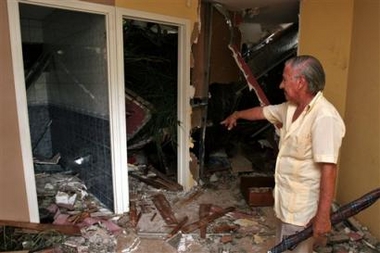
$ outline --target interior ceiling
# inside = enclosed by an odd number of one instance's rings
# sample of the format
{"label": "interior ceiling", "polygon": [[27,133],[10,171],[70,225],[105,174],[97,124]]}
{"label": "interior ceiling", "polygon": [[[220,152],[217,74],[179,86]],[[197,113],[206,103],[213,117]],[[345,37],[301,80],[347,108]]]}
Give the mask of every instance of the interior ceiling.
{"label": "interior ceiling", "polygon": [[230,11],[242,13],[243,19],[244,17],[244,22],[255,23],[279,24],[284,23],[292,23],[298,21],[299,7],[300,0],[205,0],[205,2],[218,3],[222,5]]}

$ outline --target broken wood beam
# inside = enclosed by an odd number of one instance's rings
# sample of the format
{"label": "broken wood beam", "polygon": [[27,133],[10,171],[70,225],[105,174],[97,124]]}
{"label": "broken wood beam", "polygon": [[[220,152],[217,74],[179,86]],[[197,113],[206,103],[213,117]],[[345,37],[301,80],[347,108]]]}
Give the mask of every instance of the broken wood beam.
{"label": "broken wood beam", "polygon": [[151,218],[150,221],[152,222],[153,221],[157,214],[156,211]]}
{"label": "broken wood beam", "polygon": [[134,173],[129,173],[129,175],[147,184],[152,186],[153,187],[157,189],[161,189],[165,188],[166,190],[165,186],[164,186],[158,182],[150,178],[144,177],[137,175]]}
{"label": "broken wood beam", "polygon": [[177,188],[179,187],[173,183],[161,178],[162,177],[157,176],[153,178],[155,179],[154,180],[161,185],[163,186],[160,188],[163,188],[169,191],[181,191],[181,189],[182,191],[182,186],[180,186],[181,188]]}
{"label": "broken wood beam", "polygon": [[182,191],[184,187],[176,182],[175,182],[163,173],[162,173],[153,167],[154,166],[149,165],[148,168],[148,169],[164,181],[168,188],[171,188],[168,190],[177,191]]}
{"label": "broken wood beam", "polygon": [[130,223],[133,228],[136,228],[138,221],[138,216],[136,204],[134,201],[130,201],[130,208],[129,215]]}
{"label": "broken wood beam", "polygon": [[152,200],[157,209],[167,225],[179,224],[173,212],[169,202],[168,201],[165,196],[161,193],[160,193],[153,196]]}
{"label": "broken wood beam", "polygon": [[182,227],[186,224],[188,220],[188,216],[185,216],[178,224],[176,227],[174,227],[172,231],[168,234],[167,239],[171,238],[172,237],[178,232],[180,231]]}
{"label": "broken wood beam", "polygon": [[15,221],[0,220],[0,226],[5,226],[21,228],[34,230],[38,231],[42,231],[53,230],[63,234],[70,235],[81,235],[81,232],[79,227],[75,225],[63,225],[47,224],[35,223],[29,222]]}
{"label": "broken wood beam", "polygon": [[175,182],[172,181],[163,174],[157,174],[161,172],[158,172],[157,170],[153,170],[155,171],[151,171],[156,175],[153,177],[142,176],[135,174],[137,173],[129,173],[129,175],[157,189],[164,189],[170,191],[182,191],[183,187],[179,184]]}
{"label": "broken wood beam", "polygon": [[203,226],[208,224],[213,221],[225,215],[226,214],[235,210],[235,207],[228,207],[219,212],[215,212],[203,218],[198,221],[194,222],[183,227],[182,231],[186,233],[189,233]]}
{"label": "broken wood beam", "polygon": [[[199,216],[200,220],[206,217],[210,214],[211,206],[211,204],[200,204],[199,209]],[[206,238],[207,226],[207,224],[205,225],[200,226],[200,236],[202,239]]]}
{"label": "broken wood beam", "polygon": [[251,71],[249,66],[248,65],[245,61],[240,52],[240,51],[235,44],[229,44],[228,47],[231,51],[234,59],[237,65],[243,74],[251,91],[252,88],[256,94],[261,106],[269,105],[270,103],[264,92],[254,76]]}

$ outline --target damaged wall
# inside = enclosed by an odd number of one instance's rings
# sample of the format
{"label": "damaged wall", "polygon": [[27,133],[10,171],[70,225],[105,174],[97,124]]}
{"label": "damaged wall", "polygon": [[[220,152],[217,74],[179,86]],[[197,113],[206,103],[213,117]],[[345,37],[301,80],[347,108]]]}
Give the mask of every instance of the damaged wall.
{"label": "damaged wall", "polygon": [[[191,81],[195,89],[194,97],[202,99],[209,97],[209,88],[206,84],[219,83],[228,85],[234,82],[238,82],[240,77],[240,70],[237,65],[228,46],[230,42],[230,32],[229,27],[225,20],[224,16],[215,8],[211,5],[202,4],[201,14],[202,18],[202,28],[197,41],[192,46],[194,60],[194,64]],[[202,117],[204,106],[194,106],[192,113],[192,126],[193,128],[201,126],[202,122]],[[233,44],[240,45],[240,31],[235,27],[234,38]],[[206,37],[206,31],[210,30]]]}
{"label": "damaged wall", "polygon": [[[380,84],[379,75],[379,62],[380,58],[379,49],[379,9],[379,1],[345,0],[334,1],[326,0],[307,0],[301,2],[299,54],[313,54],[322,61],[326,71],[326,85],[325,96],[333,102],[343,117],[347,127],[347,131],[342,145],[337,190],[337,202],[341,204],[347,203],[380,186],[379,137],[380,133],[379,118],[379,88]],[[380,202],[356,216],[366,225],[375,236],[380,237]]]}
{"label": "damaged wall", "polygon": [[1,36],[0,43],[0,113],[1,117],[0,130],[0,137],[1,141],[0,150],[0,202],[1,206],[0,211],[0,218],[12,220],[29,221],[29,214],[27,202],[21,150],[20,139],[17,113],[16,98],[12,66],[11,47],[10,42],[8,17],[6,1],[0,1],[0,32]]}
{"label": "damaged wall", "polygon": [[[228,26],[223,15],[218,11],[214,8],[213,14],[212,25],[212,38],[211,47],[210,70],[210,83],[224,83],[226,84],[239,81],[240,74],[240,70],[237,65],[228,46],[230,42],[230,31]],[[234,39],[233,43],[240,46],[240,32],[236,27],[234,30]]]}

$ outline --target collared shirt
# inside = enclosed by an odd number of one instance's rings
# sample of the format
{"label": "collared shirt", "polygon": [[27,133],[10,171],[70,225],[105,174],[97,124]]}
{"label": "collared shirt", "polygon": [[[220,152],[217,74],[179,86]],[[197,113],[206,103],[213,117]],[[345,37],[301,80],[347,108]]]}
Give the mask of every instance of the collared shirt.
{"label": "collared shirt", "polygon": [[274,195],[275,201],[274,209],[277,217],[284,222],[300,226],[304,226],[315,216],[318,205],[321,171],[317,163],[337,163],[339,151],[345,132],[345,126],[341,117],[333,105],[324,98],[322,92],[319,92],[313,99],[296,120],[292,122],[293,115],[296,109],[296,105],[286,102],[282,104],[263,107],[263,113],[267,120],[274,124],[282,123],[280,134],[279,151],[276,162]]}

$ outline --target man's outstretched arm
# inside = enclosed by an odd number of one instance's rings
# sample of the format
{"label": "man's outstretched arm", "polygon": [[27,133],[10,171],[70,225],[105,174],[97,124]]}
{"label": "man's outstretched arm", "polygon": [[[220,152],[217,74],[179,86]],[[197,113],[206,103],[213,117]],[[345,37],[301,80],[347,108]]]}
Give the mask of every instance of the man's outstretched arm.
{"label": "man's outstretched arm", "polygon": [[237,122],[238,119],[253,120],[261,120],[265,119],[263,112],[263,107],[254,107],[252,108],[240,111],[236,111],[229,116],[224,120],[220,123],[225,126],[226,126],[228,130],[230,130],[234,127],[236,126]]}

